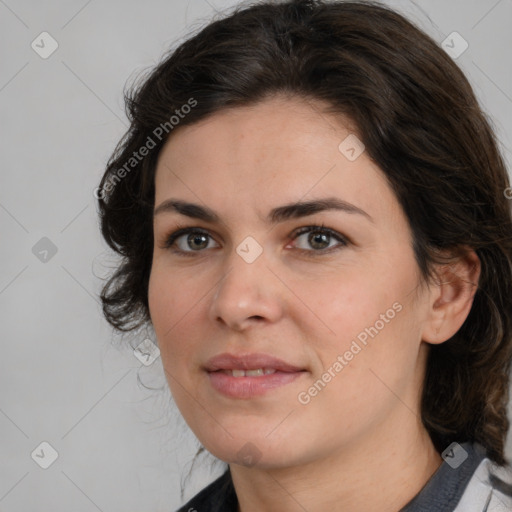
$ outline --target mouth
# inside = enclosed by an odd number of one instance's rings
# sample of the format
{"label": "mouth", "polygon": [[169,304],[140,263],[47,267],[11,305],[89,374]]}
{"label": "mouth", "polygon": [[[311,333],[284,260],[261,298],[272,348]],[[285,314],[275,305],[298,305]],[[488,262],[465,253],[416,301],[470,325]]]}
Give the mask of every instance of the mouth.
{"label": "mouth", "polygon": [[248,370],[232,369],[218,370],[218,371],[230,376],[235,377],[260,377],[260,376],[273,374],[277,372],[277,370],[273,368],[259,368],[257,369]]}
{"label": "mouth", "polygon": [[247,399],[263,395],[294,381],[305,374],[307,370],[299,366],[293,365],[282,360],[266,354],[251,354],[237,355],[225,353],[210,359],[204,368],[208,375],[212,388],[219,393],[230,398]]}

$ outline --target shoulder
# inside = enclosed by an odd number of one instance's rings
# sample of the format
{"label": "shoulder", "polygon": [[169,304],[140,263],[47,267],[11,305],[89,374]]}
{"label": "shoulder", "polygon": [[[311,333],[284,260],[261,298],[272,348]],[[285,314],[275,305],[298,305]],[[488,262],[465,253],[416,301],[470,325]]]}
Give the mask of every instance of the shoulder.
{"label": "shoulder", "polygon": [[198,493],[189,501],[175,512],[237,512],[237,501],[229,470],[226,472]]}
{"label": "shoulder", "polygon": [[504,512],[512,510],[512,467],[498,466],[492,462],[488,458],[484,458],[478,466],[468,484],[454,512]]}

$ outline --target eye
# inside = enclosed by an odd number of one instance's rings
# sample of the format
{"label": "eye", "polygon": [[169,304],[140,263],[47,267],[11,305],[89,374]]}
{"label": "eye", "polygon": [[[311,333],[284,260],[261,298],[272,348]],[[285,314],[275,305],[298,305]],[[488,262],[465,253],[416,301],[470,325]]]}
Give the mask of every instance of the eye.
{"label": "eye", "polygon": [[[162,248],[166,249],[170,249],[174,252],[190,255],[195,252],[201,252],[202,249],[209,248],[208,238],[212,239],[207,232],[194,228],[180,228],[167,237]],[[172,246],[178,245],[177,249]],[[193,250],[187,250],[191,248]]]}
{"label": "eye", "polygon": [[[347,241],[343,236],[329,228],[325,228],[322,224],[322,226],[309,226],[301,228],[294,233],[293,240],[296,240],[305,234],[309,235],[304,239],[307,245],[315,250],[314,251],[298,247],[301,252],[315,253],[328,253],[347,245]],[[335,240],[339,241],[338,246],[328,246]]]}
{"label": "eye", "polygon": [[[292,240],[295,241],[304,235],[308,234],[308,237],[303,239],[313,250],[302,247],[298,247],[299,251],[312,255],[329,253],[342,247],[349,245],[347,239],[332,229],[321,226],[314,225],[301,228],[292,234]],[[208,232],[197,228],[180,228],[173,232],[166,238],[162,247],[164,249],[169,249],[178,254],[190,256],[200,252],[204,249],[213,248],[209,245],[209,241],[213,240]],[[329,244],[335,241],[339,243],[333,246]]]}

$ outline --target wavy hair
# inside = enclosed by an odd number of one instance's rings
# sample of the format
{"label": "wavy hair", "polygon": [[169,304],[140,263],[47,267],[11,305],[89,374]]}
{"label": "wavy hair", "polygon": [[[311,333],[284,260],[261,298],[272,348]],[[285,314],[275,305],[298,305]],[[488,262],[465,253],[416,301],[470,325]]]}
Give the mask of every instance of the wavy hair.
{"label": "wavy hair", "polygon": [[481,273],[472,307],[464,324],[452,338],[430,349],[422,395],[421,418],[439,453],[453,441],[481,443],[487,450],[487,456],[497,464],[505,465],[504,446],[509,426],[507,411],[512,350],[512,209],[504,192],[511,186],[490,118],[483,112],[464,73],[431,37],[394,10],[374,1],[289,0],[236,6],[228,15],[212,21],[165,55],[160,62],[124,95],[130,126],[107,163],[98,197],[101,231],[106,243],[123,258],[100,292],[105,317],[116,330],[127,332],[149,322],[148,287],[152,259],[155,168],[160,149],[173,132],[224,109],[255,104],[274,94],[290,95],[326,104],[330,113],[352,119],[371,159],[381,168],[402,207],[412,229],[415,260],[426,283],[431,277],[442,250],[456,253],[470,246],[481,260]]}

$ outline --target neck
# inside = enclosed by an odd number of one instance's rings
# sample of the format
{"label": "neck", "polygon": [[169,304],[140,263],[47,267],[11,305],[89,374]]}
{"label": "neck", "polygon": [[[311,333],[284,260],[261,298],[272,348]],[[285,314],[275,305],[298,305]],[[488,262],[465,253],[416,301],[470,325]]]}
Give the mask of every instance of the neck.
{"label": "neck", "polygon": [[443,461],[418,418],[407,408],[399,407],[397,416],[392,424],[401,428],[380,428],[378,437],[374,431],[332,453],[328,459],[316,460],[295,467],[262,469],[230,465],[231,472],[239,503],[239,512],[258,512],[262,510],[274,510],[278,507],[281,512],[340,510],[347,512],[358,512],[362,510],[378,510],[382,512],[396,512],[416,496]]}

